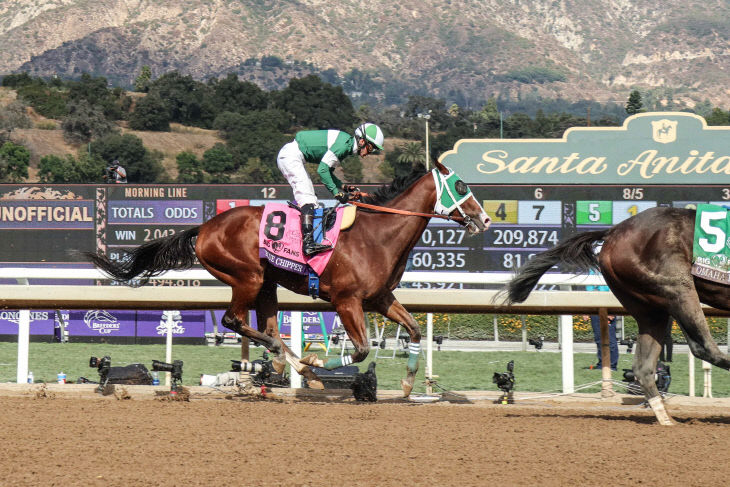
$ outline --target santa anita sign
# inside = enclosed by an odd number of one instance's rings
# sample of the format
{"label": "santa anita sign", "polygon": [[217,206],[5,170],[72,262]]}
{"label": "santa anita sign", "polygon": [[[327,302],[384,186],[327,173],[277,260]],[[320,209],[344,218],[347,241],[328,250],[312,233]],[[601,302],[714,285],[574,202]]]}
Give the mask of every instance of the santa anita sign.
{"label": "santa anita sign", "polygon": [[441,162],[455,170],[469,183],[506,184],[720,184],[730,178],[730,127],[708,127],[703,117],[692,114],[679,112],[654,112],[634,115],[626,119],[622,127],[579,127],[567,129],[562,139],[464,139],[457,142],[454,149],[442,155]]}

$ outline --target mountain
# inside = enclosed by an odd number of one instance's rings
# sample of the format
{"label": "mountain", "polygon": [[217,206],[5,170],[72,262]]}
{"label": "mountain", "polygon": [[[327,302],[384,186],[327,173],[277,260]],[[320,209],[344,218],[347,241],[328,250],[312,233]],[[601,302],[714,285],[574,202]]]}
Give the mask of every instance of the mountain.
{"label": "mountain", "polygon": [[26,70],[35,75],[79,76],[83,72],[106,76],[114,83],[130,86],[144,64],[151,67],[154,78],[173,69],[200,79],[234,72],[269,89],[284,87],[290,78],[317,72],[343,82],[350,96],[374,96],[386,102],[400,95],[416,92],[475,107],[494,94],[512,99],[538,97],[625,102],[631,89],[637,88],[657,102],[682,108],[708,100],[715,106],[730,107],[730,7],[726,0],[475,0],[336,1],[310,0],[5,0],[0,3],[0,74]]}

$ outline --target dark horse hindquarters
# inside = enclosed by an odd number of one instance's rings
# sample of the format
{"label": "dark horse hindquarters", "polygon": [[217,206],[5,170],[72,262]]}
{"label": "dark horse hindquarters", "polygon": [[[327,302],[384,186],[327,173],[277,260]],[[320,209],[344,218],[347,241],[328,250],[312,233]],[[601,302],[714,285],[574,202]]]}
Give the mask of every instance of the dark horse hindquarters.
{"label": "dark horse hindquarters", "polygon": [[[730,288],[698,279],[691,276],[691,265],[695,215],[694,210],[665,207],[657,207],[645,211],[605,231],[586,232],[575,235],[552,249],[538,255],[519,270],[506,287],[508,303],[524,301],[545,272],[558,263],[567,271],[587,272],[591,269],[599,268],[610,289],[624,307],[637,321],[639,332],[633,368],[659,421],[664,424],[672,423],[662,404],[654,379],[654,374],[669,315],[677,320],[695,356],[721,368],[730,369],[730,359],[721,352],[711,336],[700,302],[725,310],[730,310]],[[602,241],[600,252],[597,257],[594,252]]]}

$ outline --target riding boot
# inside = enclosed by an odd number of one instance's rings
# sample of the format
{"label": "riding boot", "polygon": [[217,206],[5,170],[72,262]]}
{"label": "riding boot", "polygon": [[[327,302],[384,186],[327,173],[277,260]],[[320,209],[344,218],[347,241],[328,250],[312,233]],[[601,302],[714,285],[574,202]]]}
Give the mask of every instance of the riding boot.
{"label": "riding boot", "polygon": [[302,246],[302,250],[305,256],[309,257],[320,252],[332,249],[331,245],[326,245],[315,242],[313,235],[314,205],[310,204],[306,204],[301,207],[301,217]]}

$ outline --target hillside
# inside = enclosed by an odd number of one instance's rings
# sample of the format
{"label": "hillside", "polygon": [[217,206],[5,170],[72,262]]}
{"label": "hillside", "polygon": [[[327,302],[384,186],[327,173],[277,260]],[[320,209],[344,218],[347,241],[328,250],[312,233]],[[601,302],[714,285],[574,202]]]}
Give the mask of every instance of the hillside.
{"label": "hillside", "polygon": [[[128,130],[122,122],[119,127],[122,132],[132,134],[140,138],[147,149],[161,152],[163,156],[162,164],[170,178],[174,180],[177,176],[176,155],[184,151],[194,152],[200,159],[204,152],[218,143],[225,143],[214,130],[209,130],[172,123],[170,132],[156,132]],[[27,148],[31,154],[31,161],[28,181],[37,181],[38,165],[41,158],[47,155],[63,156],[67,154],[77,156],[82,146],[69,144],[64,140],[60,121],[48,119],[36,113],[31,107],[26,107],[27,113],[36,128],[21,129],[15,128],[9,134],[10,140]],[[379,168],[384,159],[384,154],[370,156],[363,161],[363,183],[375,183],[386,182]],[[0,106],[7,105],[16,99],[16,91],[6,88],[0,87]],[[388,138],[385,143],[386,152],[410,141],[396,138]],[[55,125],[57,129],[41,128],[37,127]],[[337,174],[343,179],[341,167]]]}
{"label": "hillside", "polygon": [[[114,82],[130,85],[143,65],[151,65],[154,77],[174,69],[201,79],[235,72],[268,88],[284,86],[290,77],[333,69],[341,76],[355,68],[370,74],[374,83],[361,83],[351,78],[345,86],[353,98],[362,92],[383,99],[398,93],[418,91],[469,106],[497,93],[511,98],[542,96],[568,99],[625,100],[631,88],[654,91],[658,97],[685,107],[707,99],[717,106],[730,106],[730,6],[723,0],[673,2],[668,0],[409,0],[399,2],[345,0],[324,4],[317,0],[259,0],[252,2],[225,0],[34,0],[6,0],[0,4],[0,74],[24,69],[38,75],[78,76],[82,71],[106,76]],[[272,55],[285,62],[267,66],[255,60]]]}

